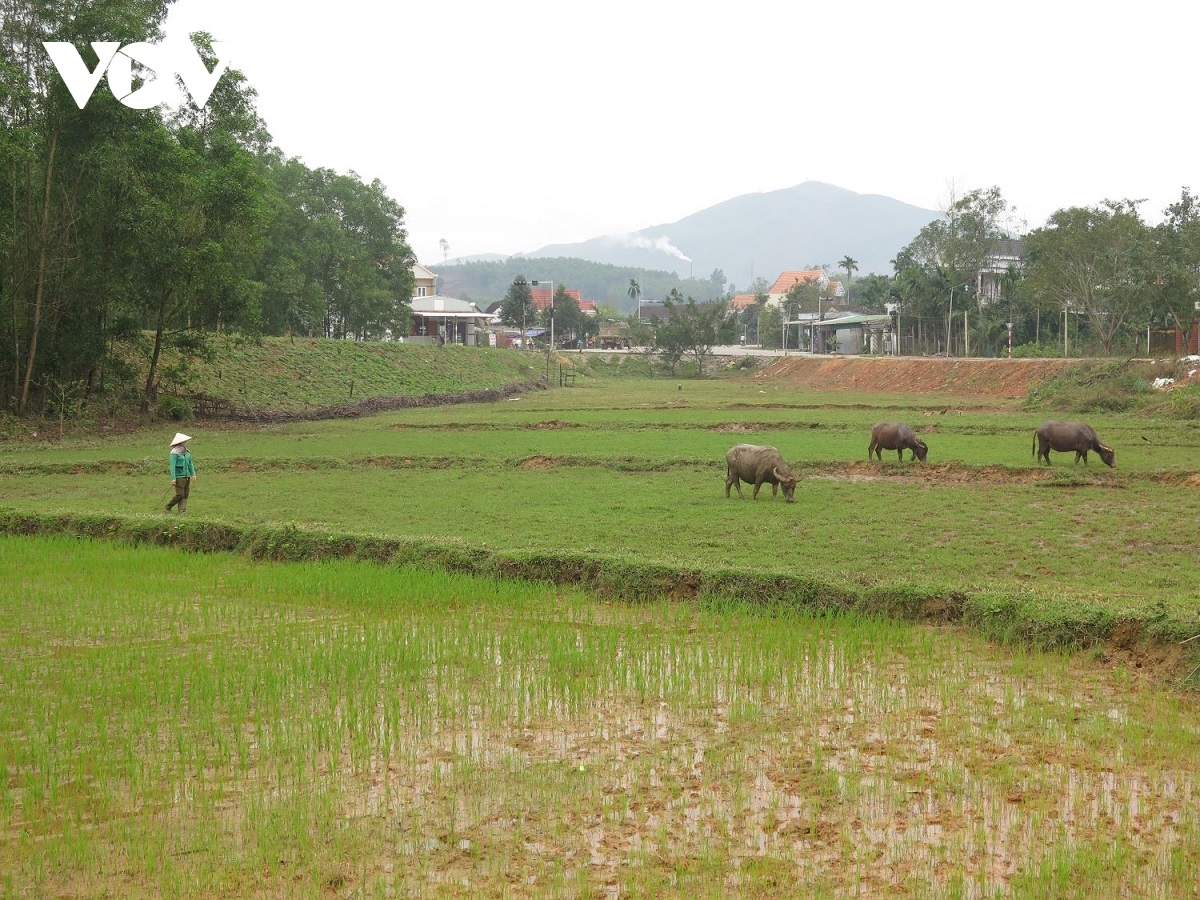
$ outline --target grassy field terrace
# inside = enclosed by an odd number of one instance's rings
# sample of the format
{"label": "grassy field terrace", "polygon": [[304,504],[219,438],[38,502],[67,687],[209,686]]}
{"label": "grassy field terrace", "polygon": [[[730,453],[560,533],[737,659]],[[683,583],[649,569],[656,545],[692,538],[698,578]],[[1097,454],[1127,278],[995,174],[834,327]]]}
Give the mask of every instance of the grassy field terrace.
{"label": "grassy field terrace", "polygon": [[[1192,896],[1200,879],[1199,757],[1200,587],[1200,429],[1195,422],[1127,412],[1085,416],[1117,454],[1115,469],[1054,453],[1052,467],[1035,466],[1031,444],[1041,413],[1016,398],[800,388],[753,373],[688,381],[601,374],[597,365],[569,387],[518,391],[489,402],[403,408],[368,416],[261,423],[200,421],[0,442],[0,566],[10,587],[0,605],[0,894],[7,896],[846,896]],[[739,441],[777,446],[801,478],[795,501],[725,497],[725,450]],[[870,426],[883,418],[909,422],[930,446],[928,463],[867,460]],[[198,475],[186,516],[168,515],[167,443],[179,427],[191,434]]]}

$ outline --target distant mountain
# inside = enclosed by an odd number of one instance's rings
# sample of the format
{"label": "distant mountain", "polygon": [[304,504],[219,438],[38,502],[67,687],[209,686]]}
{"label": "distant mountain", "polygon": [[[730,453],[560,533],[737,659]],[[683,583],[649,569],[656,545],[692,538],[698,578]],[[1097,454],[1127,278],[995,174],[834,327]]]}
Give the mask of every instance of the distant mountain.
{"label": "distant mountain", "polygon": [[707,278],[716,269],[721,269],[730,283],[745,291],[758,276],[772,282],[780,272],[826,264],[836,271],[838,261],[848,255],[858,262],[856,276],[893,273],[891,260],[929,223],[942,214],[878,195],[865,195],[820,182],[811,181],[778,191],[741,195],[674,222],[646,228],[630,234],[599,237],[577,243],[549,245],[522,255],[527,258],[570,257],[625,267],[674,271],[682,278]]}

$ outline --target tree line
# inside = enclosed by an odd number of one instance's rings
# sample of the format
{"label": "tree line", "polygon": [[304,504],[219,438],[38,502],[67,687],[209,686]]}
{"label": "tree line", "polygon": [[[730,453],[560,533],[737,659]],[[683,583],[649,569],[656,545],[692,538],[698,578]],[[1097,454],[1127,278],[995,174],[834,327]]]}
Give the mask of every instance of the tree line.
{"label": "tree line", "polygon": [[[75,45],[90,71],[99,64],[90,41],[160,41],[169,0],[115,0],[111,2],[0,0],[0,330],[0,407],[22,415],[105,394],[116,405],[136,400],[145,408],[154,402],[165,351],[202,354],[215,334],[225,331],[254,335],[302,334],[367,340],[408,328],[413,255],[403,225],[404,211],[380,182],[309,166],[275,146],[255,109],[255,92],[239,71],[227,70],[202,109],[186,93],[176,108],[131,109],[105,89],[96,89],[81,110],[52,64],[41,42],[66,41]],[[216,62],[211,36],[199,32],[191,38],[210,71]]]}

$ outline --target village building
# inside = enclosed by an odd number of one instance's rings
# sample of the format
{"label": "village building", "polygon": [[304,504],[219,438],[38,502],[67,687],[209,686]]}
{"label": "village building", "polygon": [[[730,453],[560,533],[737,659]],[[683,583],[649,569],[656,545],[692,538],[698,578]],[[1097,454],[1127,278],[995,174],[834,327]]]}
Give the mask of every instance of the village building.
{"label": "village building", "polygon": [[456,298],[440,296],[437,292],[437,275],[417,262],[411,268],[414,280],[413,295],[410,306],[412,312],[409,333],[400,339],[414,343],[455,344],[474,346],[494,345],[494,339],[489,337],[489,315],[479,310],[476,304]]}

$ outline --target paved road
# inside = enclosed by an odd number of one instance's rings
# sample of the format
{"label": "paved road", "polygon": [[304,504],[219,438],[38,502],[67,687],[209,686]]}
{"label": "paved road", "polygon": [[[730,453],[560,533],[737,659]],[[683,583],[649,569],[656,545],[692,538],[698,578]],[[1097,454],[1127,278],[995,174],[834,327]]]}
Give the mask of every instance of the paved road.
{"label": "paved road", "polygon": [[[714,355],[721,356],[804,356],[813,356],[809,352],[789,349],[786,353],[778,349],[766,349],[754,346],[730,345],[714,346],[712,351]],[[606,354],[619,353],[635,353],[642,352],[637,348],[629,350],[612,350],[590,349],[583,351],[587,353],[602,353]],[[579,351],[559,350],[560,353],[578,352]]]}

